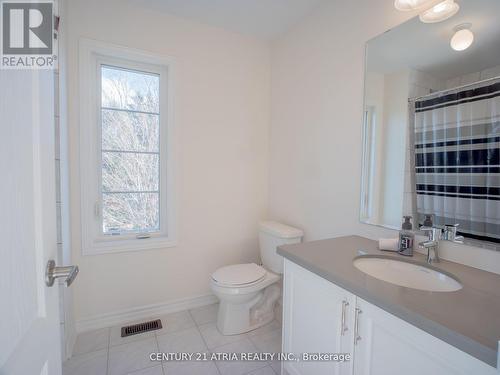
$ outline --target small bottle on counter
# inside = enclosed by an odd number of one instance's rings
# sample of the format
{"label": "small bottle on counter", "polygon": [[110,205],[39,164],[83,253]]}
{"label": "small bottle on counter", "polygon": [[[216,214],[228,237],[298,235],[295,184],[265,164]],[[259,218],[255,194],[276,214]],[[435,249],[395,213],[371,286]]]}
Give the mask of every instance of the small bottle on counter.
{"label": "small bottle on counter", "polygon": [[411,222],[412,216],[403,216],[404,221],[402,225],[402,228],[399,234],[399,248],[398,253],[405,256],[413,256],[414,233],[412,231],[412,224]]}
{"label": "small bottle on counter", "polygon": [[433,228],[433,215],[431,214],[424,214],[425,218],[423,223],[422,226],[431,228],[432,226]]}

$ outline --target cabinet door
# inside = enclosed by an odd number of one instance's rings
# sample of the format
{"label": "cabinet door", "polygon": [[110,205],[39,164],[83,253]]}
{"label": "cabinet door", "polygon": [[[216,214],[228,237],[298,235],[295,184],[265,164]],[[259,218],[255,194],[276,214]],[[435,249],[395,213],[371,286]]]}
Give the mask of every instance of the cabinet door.
{"label": "cabinet door", "polygon": [[357,297],[356,307],[360,310],[358,317],[358,328],[359,338],[355,339],[354,360],[354,375],[458,375],[489,375],[498,374],[494,368],[408,323]]}
{"label": "cabinet door", "polygon": [[[352,353],[352,312],[355,300],[353,295],[344,290],[289,261],[285,261],[284,286],[283,352],[288,353],[293,353],[300,358],[303,353]],[[302,361],[284,361],[284,368],[291,375],[320,375],[324,374],[333,375],[342,375],[351,373],[352,362],[343,363],[328,361]],[[342,334],[342,312],[344,307],[345,313],[345,326],[349,329]]]}

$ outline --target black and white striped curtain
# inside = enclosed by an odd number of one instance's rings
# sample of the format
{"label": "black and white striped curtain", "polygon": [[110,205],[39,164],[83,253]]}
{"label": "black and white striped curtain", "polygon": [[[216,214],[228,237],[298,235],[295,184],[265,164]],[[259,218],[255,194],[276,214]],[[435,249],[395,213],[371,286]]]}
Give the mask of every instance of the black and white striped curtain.
{"label": "black and white striped curtain", "polygon": [[439,93],[414,101],[414,125],[416,203],[418,222],[422,225],[425,215],[434,215],[434,225],[459,224],[458,231],[465,236],[500,243],[500,78],[450,91]]}

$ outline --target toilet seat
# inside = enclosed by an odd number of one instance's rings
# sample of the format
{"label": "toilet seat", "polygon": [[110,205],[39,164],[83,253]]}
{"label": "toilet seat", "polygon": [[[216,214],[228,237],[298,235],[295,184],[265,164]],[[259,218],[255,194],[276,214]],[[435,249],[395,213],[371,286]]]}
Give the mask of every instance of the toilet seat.
{"label": "toilet seat", "polygon": [[262,267],[254,263],[248,263],[246,264],[240,264],[232,265],[220,268],[212,274],[212,279],[217,285],[221,286],[237,288],[242,287],[249,286],[257,283],[264,279],[267,273],[267,271]]}

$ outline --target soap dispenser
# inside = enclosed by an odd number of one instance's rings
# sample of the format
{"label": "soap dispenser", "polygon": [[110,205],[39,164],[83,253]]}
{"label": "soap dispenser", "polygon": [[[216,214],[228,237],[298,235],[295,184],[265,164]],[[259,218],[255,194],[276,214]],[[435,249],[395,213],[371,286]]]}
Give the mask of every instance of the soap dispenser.
{"label": "soap dispenser", "polygon": [[412,231],[412,225],[411,221],[412,217],[410,216],[403,216],[404,221],[402,225],[401,230],[399,233],[399,248],[398,253],[405,256],[413,256],[414,233]]}

